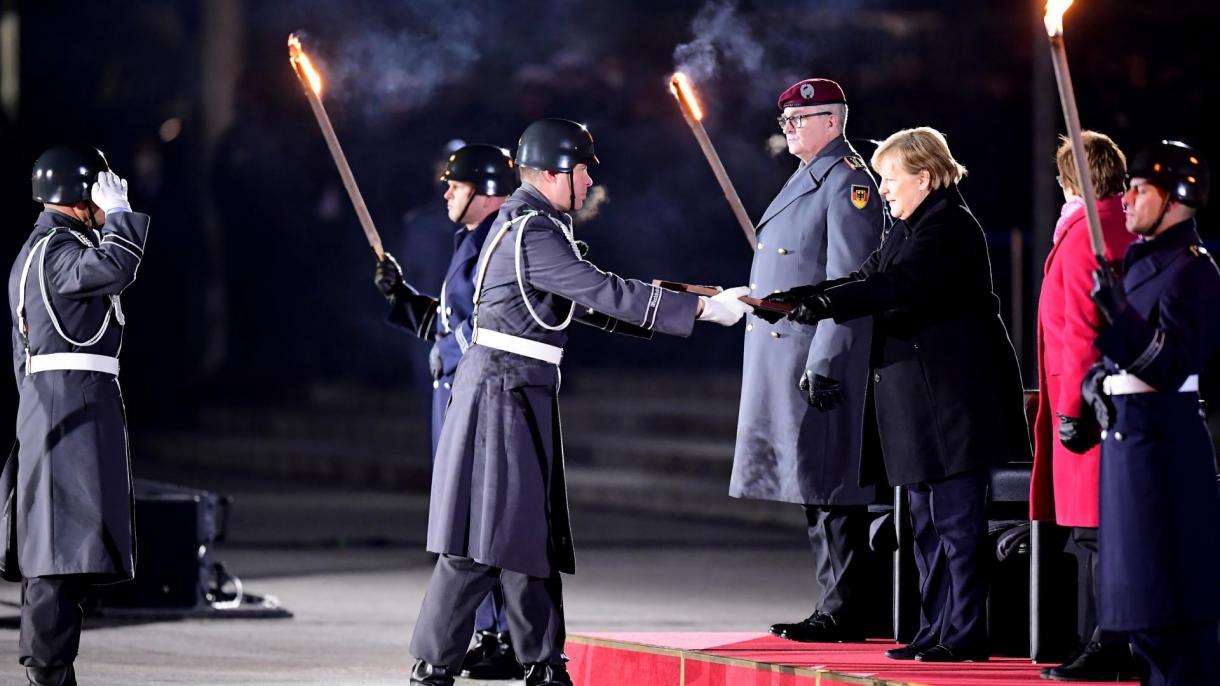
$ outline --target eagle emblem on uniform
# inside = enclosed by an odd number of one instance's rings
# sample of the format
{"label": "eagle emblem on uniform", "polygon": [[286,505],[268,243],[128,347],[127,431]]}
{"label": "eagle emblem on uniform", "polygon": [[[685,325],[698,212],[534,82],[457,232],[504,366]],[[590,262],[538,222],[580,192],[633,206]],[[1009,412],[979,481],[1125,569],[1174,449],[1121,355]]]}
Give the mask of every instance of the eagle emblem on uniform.
{"label": "eagle emblem on uniform", "polygon": [[811,99],[815,93],[814,88],[812,84],[806,83],[807,84],[802,84],[799,91],[802,97],[806,99]]}
{"label": "eagle emblem on uniform", "polygon": [[869,187],[864,185],[852,185],[850,195],[852,204],[858,209],[863,209],[868,205],[869,199]]}

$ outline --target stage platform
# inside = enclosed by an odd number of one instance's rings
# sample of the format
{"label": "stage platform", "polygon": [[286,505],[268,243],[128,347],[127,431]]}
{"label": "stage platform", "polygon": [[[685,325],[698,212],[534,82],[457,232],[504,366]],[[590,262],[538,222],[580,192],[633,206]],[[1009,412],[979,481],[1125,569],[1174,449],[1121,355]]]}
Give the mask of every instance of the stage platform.
{"label": "stage platform", "polygon": [[576,683],[585,686],[803,686],[1029,686],[1056,683],[1039,678],[1040,666],[1025,658],[997,658],[981,663],[933,664],[888,660],[883,652],[897,644],[884,640],[845,644],[799,644],[765,634],[732,632],[703,633],[619,632],[614,633],[586,633],[568,636],[566,651],[571,660],[567,666]]}

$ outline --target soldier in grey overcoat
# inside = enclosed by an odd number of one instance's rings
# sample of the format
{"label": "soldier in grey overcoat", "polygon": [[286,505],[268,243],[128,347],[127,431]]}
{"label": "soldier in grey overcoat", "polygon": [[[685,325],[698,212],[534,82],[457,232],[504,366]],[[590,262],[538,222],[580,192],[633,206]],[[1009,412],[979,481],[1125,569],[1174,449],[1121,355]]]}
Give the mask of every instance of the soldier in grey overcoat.
{"label": "soldier in grey overcoat", "polygon": [[[874,500],[875,488],[858,486],[861,445],[861,427],[871,337],[868,322],[821,321],[812,327],[783,320],[772,323],[751,315],[747,321],[740,410],[730,496],[803,504],[821,594],[807,620],[772,625],[771,633],[794,641],[841,641],[863,639],[861,600],[867,543],[867,505]],[[758,241],[750,277],[751,295],[762,297],[803,284],[846,276],[859,267],[880,242],[884,218],[874,180],[861,158],[843,136],[848,107],[840,85],[827,79],[807,79],[791,86],[779,96],[780,125],[800,165],[770,205],[758,225]]]}
{"label": "soldier in grey overcoat", "polygon": [[697,319],[732,326],[750,307],[737,300],[747,288],[731,289],[711,298],[675,292],[605,272],[579,256],[568,211],[579,209],[592,182],[587,167],[597,164],[591,135],[582,125],[563,119],[541,119],[523,133],[517,153],[523,184],[504,204],[481,252],[475,281],[474,344],[460,359],[434,465],[427,550],[440,554],[416,624],[410,650],[419,659],[412,671],[411,684],[434,686],[451,685],[472,632],[474,608],[498,580],[503,587],[514,650],[525,668],[527,686],[571,685],[562,653],[565,636],[559,572],[574,573],[574,550],[569,526],[557,396],[566,327],[574,320],[611,331],[651,337],[653,331],[686,337]]}
{"label": "soldier in grey overcoat", "polygon": [[144,249],[150,217],[131,211],[125,181],[112,173],[100,151],[85,146],[57,146],[42,154],[35,165],[33,179],[34,200],[45,205],[11,270],[8,284],[15,373],[19,395],[16,433],[18,445],[9,459],[17,459],[16,509],[19,568],[24,579],[19,654],[31,684],[75,684],[74,667],[81,631],[81,604],[87,585],[131,580],[135,574],[133,504],[124,406],[118,382],[118,358],[125,320],[119,296],[134,280]]}

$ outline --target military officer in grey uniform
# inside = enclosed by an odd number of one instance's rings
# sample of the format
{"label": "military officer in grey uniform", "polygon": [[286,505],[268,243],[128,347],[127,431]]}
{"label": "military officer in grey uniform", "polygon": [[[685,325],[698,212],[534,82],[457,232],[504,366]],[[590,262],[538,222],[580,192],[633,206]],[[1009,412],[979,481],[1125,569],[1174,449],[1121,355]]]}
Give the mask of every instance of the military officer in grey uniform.
{"label": "military officer in grey uniform", "polygon": [[[828,319],[811,326],[781,320],[773,323],[749,315],[746,329],[741,399],[730,496],[803,504],[821,594],[807,620],[772,625],[771,633],[791,640],[809,642],[862,640],[863,557],[867,554],[867,505],[874,500],[875,488],[858,486],[863,414],[871,334],[866,321],[836,323]],[[780,125],[800,165],[767,209],[758,225],[758,242],[750,277],[751,293],[759,298],[803,284],[844,277],[856,269],[880,243],[884,219],[874,180],[862,159],[843,136],[848,108],[842,88],[832,80],[814,78],[798,82],[779,95]]]}
{"label": "military officer in grey uniform", "polygon": [[33,171],[33,199],[45,205],[12,268],[8,285],[15,373],[19,396],[16,436],[16,506],[18,553],[24,593],[20,627],[19,658],[32,685],[75,685],[73,664],[79,645],[82,617],[81,604],[87,585],[133,579],[135,563],[131,481],[124,406],[118,382],[119,356],[125,319],[119,296],[134,281],[144,250],[150,217],[130,210],[126,182],[113,174],[101,152],[87,146],[56,146],[39,156]]}
{"label": "military officer in grey uniform", "polygon": [[569,526],[557,397],[566,326],[575,321],[617,332],[649,337],[655,332],[688,336],[696,319],[732,326],[750,308],[737,300],[747,288],[730,289],[710,298],[669,291],[602,271],[579,255],[569,213],[580,208],[592,183],[588,169],[598,163],[591,136],[584,126],[564,119],[542,119],[529,126],[520,139],[517,159],[523,184],[502,207],[480,255],[474,290],[474,344],[460,359],[434,465],[427,550],[440,554],[416,624],[410,650],[419,659],[412,671],[411,684],[433,686],[451,685],[473,630],[473,610],[497,581],[503,586],[514,649],[524,667],[527,686],[571,685],[562,651],[565,639],[560,573],[574,573],[574,550]]}

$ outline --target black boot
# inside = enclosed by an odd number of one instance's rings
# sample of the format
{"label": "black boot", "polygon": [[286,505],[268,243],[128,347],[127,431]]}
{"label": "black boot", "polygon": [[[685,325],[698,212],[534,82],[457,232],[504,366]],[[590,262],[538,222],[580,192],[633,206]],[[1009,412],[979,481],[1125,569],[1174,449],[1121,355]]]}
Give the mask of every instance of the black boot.
{"label": "black boot", "polygon": [[567,672],[565,666],[539,663],[526,665],[524,679],[525,686],[573,686],[573,682]]}
{"label": "black boot", "polygon": [[461,668],[461,676],[485,680],[506,680],[523,678],[524,669],[517,660],[511,644],[509,631],[502,632],[480,631],[477,636],[475,645],[468,651]]}
{"label": "black boot", "polygon": [[74,673],[74,667],[70,665],[51,667],[42,667],[26,666],[26,673],[30,686],[76,686],[77,682]]}
{"label": "black boot", "polygon": [[1127,643],[1105,643],[1092,641],[1085,644],[1062,665],[1041,669],[1041,676],[1046,679],[1066,681],[1116,681],[1133,680],[1138,678],[1138,668]]}
{"label": "black boot", "polygon": [[454,682],[454,674],[446,668],[432,665],[421,659],[417,661],[412,670],[409,682],[411,686],[452,686]]}

